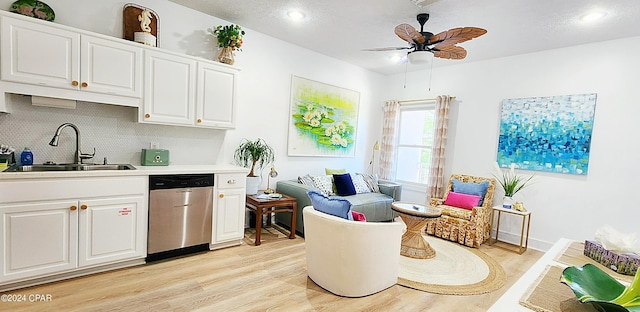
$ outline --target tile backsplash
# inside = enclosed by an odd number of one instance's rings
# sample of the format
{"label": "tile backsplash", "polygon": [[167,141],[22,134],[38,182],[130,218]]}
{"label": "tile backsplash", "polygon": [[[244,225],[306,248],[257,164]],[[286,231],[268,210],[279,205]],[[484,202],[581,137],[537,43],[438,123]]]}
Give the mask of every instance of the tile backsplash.
{"label": "tile backsplash", "polygon": [[10,145],[16,149],[16,160],[19,161],[20,154],[24,147],[29,147],[34,155],[34,163],[42,163],[48,161],[63,163],[73,162],[75,147],[75,134],[72,128],[68,127],[62,130],[58,147],[53,147],[48,145],[56,130],[63,123],[72,123],[79,128],[81,137],[81,152],[92,153],[95,146],[96,152],[94,158],[85,162],[102,163],[105,156],[110,163],[129,163],[140,166],[141,148],[150,148],[150,142],[158,142],[160,148],[170,150],[171,164],[215,164],[220,154],[226,131],[220,130],[174,126],[143,124],[137,122],[137,108],[86,102],[78,102],[75,109],[67,109],[32,106],[30,96],[12,95],[11,114],[0,114],[0,143]]}

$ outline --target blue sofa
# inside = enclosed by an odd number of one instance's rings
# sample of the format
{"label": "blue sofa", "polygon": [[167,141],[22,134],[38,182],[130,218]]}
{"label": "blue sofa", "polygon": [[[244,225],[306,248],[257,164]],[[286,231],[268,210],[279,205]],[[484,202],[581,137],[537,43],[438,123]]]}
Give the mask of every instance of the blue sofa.
{"label": "blue sofa", "polygon": [[[385,180],[379,180],[380,193],[375,192],[369,193],[364,193],[347,196],[331,196],[345,198],[353,205],[352,210],[363,213],[368,222],[381,222],[393,220],[397,215],[391,208],[391,203],[400,200],[402,186],[393,182]],[[291,196],[297,198],[296,225],[296,233],[304,238],[303,208],[311,205],[311,201],[306,193],[310,190],[320,190],[314,187],[299,183],[295,180],[277,181],[276,192]],[[290,228],[291,213],[285,212],[277,213],[275,219],[277,223],[286,227]]]}

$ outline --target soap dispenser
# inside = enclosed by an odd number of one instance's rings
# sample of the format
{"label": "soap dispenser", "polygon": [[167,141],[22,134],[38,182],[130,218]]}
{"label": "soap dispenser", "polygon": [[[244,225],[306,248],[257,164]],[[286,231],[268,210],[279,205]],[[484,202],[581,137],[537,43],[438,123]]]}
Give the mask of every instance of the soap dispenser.
{"label": "soap dispenser", "polygon": [[32,165],[33,163],[33,155],[32,153],[28,147],[25,147],[22,153],[21,154],[21,164],[24,165]]}

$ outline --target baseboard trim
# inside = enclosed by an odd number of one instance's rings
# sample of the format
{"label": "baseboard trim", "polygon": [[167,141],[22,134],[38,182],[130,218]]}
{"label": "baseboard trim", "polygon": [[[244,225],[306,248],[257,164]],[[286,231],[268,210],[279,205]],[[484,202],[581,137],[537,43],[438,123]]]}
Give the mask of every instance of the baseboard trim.
{"label": "baseboard trim", "polygon": [[43,284],[73,278],[107,271],[134,266],[142,265],[146,264],[144,258],[142,258],[103,266],[92,268],[75,270],[75,271],[59,274],[43,277],[19,281],[0,286],[0,292],[3,292]]}
{"label": "baseboard trim", "polygon": [[[528,248],[544,252],[548,251],[554,244],[550,242],[544,241],[529,237]],[[520,241],[520,233],[512,233],[508,232],[500,231],[499,236],[500,241],[503,241],[511,244],[518,245]]]}

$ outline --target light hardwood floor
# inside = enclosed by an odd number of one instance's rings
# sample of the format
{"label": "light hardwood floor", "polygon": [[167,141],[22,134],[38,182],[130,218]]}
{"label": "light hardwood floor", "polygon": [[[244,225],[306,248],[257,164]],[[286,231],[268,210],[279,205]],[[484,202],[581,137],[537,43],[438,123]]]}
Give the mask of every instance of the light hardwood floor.
{"label": "light hardwood floor", "polygon": [[292,240],[285,238],[271,239],[258,246],[246,243],[240,246],[119,270],[7,292],[2,294],[50,294],[51,302],[28,303],[10,303],[0,302],[0,311],[485,311],[544,253],[530,249],[521,255],[494,246],[482,245],[480,249],[498,261],[507,273],[506,286],[489,294],[469,296],[439,295],[428,293],[397,285],[376,294],[361,298],[346,298],[333,295],[316,285],[306,276],[306,265],[303,238],[296,237]]}

